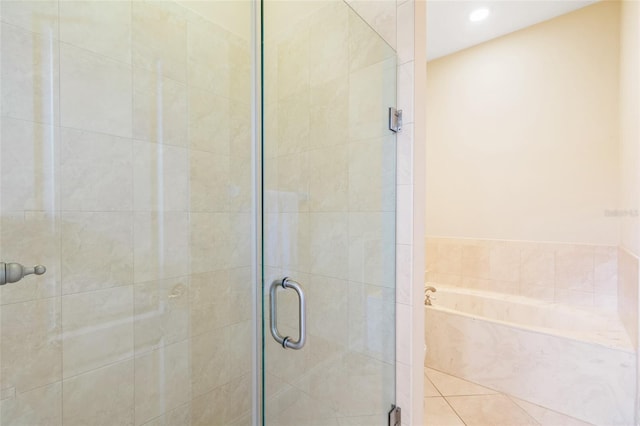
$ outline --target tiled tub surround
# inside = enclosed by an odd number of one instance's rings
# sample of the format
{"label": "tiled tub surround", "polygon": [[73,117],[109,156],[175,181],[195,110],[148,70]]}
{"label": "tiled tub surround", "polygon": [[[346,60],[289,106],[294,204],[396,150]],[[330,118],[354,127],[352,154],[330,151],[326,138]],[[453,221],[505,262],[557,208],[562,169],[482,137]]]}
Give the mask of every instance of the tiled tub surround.
{"label": "tiled tub surround", "polygon": [[458,287],[486,290],[529,297],[540,300],[582,307],[589,307],[610,311],[617,311],[618,252],[617,247],[610,246],[478,239],[441,238],[429,237],[426,241],[426,281]]}
{"label": "tiled tub surround", "polygon": [[425,339],[427,347],[425,366],[492,388],[524,400],[594,424],[611,425],[631,425],[634,419],[635,373],[635,353],[624,329],[616,314],[570,307],[519,296],[445,286],[436,284],[438,289],[432,306],[425,308]]}
{"label": "tiled tub surround", "polygon": [[[0,288],[1,306],[0,355],[1,425],[125,425],[248,424],[251,401],[251,298],[250,211],[251,169],[249,41],[174,1],[1,1],[1,220],[0,248],[3,260],[46,264],[47,274]],[[216,2],[206,2],[214,13]]]}
{"label": "tiled tub surround", "polygon": [[[619,308],[618,291],[625,292],[628,286],[619,285],[619,270],[621,281],[631,268],[622,268],[629,263],[617,247],[596,245],[431,237],[426,239],[426,281],[439,289],[433,309],[426,309],[426,337],[429,347],[427,358],[428,365],[584,420],[609,424],[615,420],[621,424],[633,418],[632,404],[626,403],[635,391],[635,363],[633,315],[635,310],[623,302]],[[586,405],[596,410],[587,417],[580,417],[580,411],[587,414]],[[536,383],[545,383],[544,389],[536,387]],[[548,389],[560,389],[559,393],[548,392]],[[470,348],[459,352],[456,347]],[[572,401],[564,401],[570,394]]]}

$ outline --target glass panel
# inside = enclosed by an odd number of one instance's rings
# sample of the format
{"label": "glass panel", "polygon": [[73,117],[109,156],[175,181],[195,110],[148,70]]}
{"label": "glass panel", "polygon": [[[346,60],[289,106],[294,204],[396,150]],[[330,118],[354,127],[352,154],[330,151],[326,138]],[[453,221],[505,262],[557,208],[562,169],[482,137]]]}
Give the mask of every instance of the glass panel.
{"label": "glass panel", "polygon": [[[264,418],[267,425],[341,424],[347,417],[352,424],[386,425],[388,412],[395,401],[395,136],[388,128],[388,107],[395,106],[396,68],[395,52],[343,1],[303,2],[266,1],[263,5],[263,68],[264,244],[263,306],[265,311],[264,384]],[[307,341],[301,350],[285,349],[272,338],[269,327],[269,289],[272,282],[288,276],[297,281],[304,287],[307,300]],[[278,289],[278,328],[281,335],[298,339],[298,300],[293,290]]]}
{"label": "glass panel", "polygon": [[251,78],[251,2],[193,1],[1,1],[0,261],[47,265],[47,273],[0,287],[0,421],[1,425],[122,425],[251,424],[253,316],[251,235],[252,213]]}

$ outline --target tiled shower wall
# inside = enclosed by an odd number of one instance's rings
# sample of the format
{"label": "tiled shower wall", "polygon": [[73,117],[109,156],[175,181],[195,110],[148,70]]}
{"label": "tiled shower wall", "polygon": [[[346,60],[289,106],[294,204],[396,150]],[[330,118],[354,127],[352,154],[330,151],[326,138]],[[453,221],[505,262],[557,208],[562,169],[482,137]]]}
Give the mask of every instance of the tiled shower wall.
{"label": "tiled shower wall", "polygon": [[251,217],[250,58],[249,41],[175,2],[106,1],[3,1],[1,5],[1,116],[1,260],[47,265],[47,274],[1,287],[1,424],[155,424],[249,424],[251,384]]}
{"label": "tiled shower wall", "polygon": [[618,272],[618,247],[609,246],[494,240],[426,238],[426,281],[436,286],[440,284],[500,292],[530,297],[546,301],[585,307],[600,308],[612,311],[617,310]]}

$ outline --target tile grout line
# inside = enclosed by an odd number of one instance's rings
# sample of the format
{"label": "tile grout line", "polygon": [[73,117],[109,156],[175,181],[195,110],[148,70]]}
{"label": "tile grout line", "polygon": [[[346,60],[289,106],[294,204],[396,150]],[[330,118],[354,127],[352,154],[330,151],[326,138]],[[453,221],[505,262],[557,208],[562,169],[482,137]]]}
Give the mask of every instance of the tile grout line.
{"label": "tile grout line", "polygon": [[542,426],[542,424],[530,414],[527,410],[522,407],[515,401],[513,396],[512,395],[504,394],[507,398],[510,401],[516,406],[522,410],[526,415],[528,417],[533,420],[537,424]]}
{"label": "tile grout line", "polygon": [[443,397],[448,406],[449,406],[458,419],[466,426],[467,426],[467,424],[463,419],[462,417],[455,409],[451,404],[447,398],[448,397]]}
{"label": "tile grout line", "polygon": [[445,397],[435,384],[428,376],[425,370],[424,376],[425,380],[427,380],[436,390],[441,397]]}
{"label": "tile grout line", "polygon": [[[523,401],[541,408],[547,411],[549,411],[560,416],[562,416],[587,424],[591,424],[580,419],[560,412],[540,405],[529,401],[523,400]],[[539,423],[537,419],[533,418],[533,416],[524,408],[519,405],[515,399],[516,397],[511,395],[505,394],[510,400],[524,411],[535,421]]]}
{"label": "tile grout line", "polygon": [[460,421],[460,422],[466,426],[466,424],[461,417],[449,402],[442,392],[440,390],[432,380],[430,379],[425,370],[424,377],[430,383],[431,383],[434,388],[440,395],[453,412]]}

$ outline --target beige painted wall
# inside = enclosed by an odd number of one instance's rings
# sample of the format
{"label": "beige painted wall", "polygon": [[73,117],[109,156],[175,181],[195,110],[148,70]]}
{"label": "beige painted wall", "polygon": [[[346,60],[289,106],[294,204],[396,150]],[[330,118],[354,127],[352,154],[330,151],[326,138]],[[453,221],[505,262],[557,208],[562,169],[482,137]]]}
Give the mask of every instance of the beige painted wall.
{"label": "beige painted wall", "polygon": [[[640,4],[635,1],[626,1],[622,3],[621,14],[620,51],[620,152],[621,196],[620,203],[621,209],[630,210],[637,212],[640,207],[640,105],[639,101],[640,97]],[[638,256],[640,254],[640,239],[639,217],[632,214],[621,219],[621,246]]]}
{"label": "beige painted wall", "polygon": [[619,4],[610,2],[602,2],[446,57],[429,62],[427,68],[426,236],[435,236],[617,244],[619,239],[618,219],[605,216],[605,209],[619,208],[617,203],[619,181],[618,162],[618,38]]}

